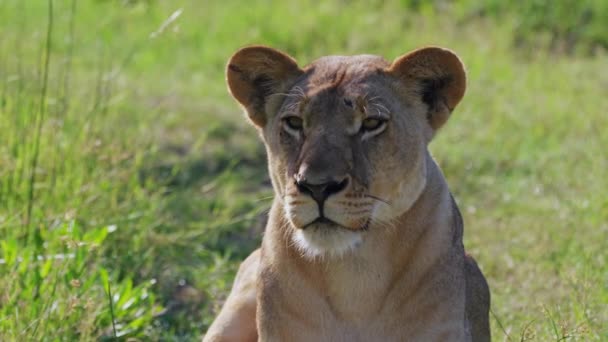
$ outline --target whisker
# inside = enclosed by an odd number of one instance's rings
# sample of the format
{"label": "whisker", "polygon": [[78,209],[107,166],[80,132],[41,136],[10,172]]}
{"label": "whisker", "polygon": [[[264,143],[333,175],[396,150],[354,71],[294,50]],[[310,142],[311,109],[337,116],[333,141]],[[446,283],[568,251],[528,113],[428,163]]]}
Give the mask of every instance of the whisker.
{"label": "whisker", "polygon": [[294,105],[299,105],[299,103],[306,100],[307,96],[304,91],[301,87],[294,87],[291,91],[286,93],[284,92],[279,92],[271,94],[270,96],[284,96],[288,98],[295,98],[297,102],[294,102]]}
{"label": "whisker", "polygon": [[271,94],[268,96],[283,96],[291,98],[294,97],[299,97],[297,98],[303,97],[303,94],[297,93],[286,93],[279,92]]}
{"label": "whisker", "polygon": [[335,204],[351,207],[358,208],[372,205],[373,202],[372,201],[360,202],[351,202],[339,201]]}
{"label": "whisker", "polygon": [[371,223],[371,218],[367,217],[369,218],[360,218],[357,222],[359,228],[358,229],[362,231],[368,231]]}
{"label": "whisker", "polygon": [[386,221],[372,216],[371,218],[370,216],[370,224],[372,224],[383,229],[388,229],[386,230],[394,229],[395,227],[395,225],[393,221],[392,220]]}
{"label": "whisker", "polygon": [[294,102],[290,104],[286,106],[285,105],[284,112],[287,113],[291,114],[295,114],[298,112],[297,110],[299,106],[299,104],[298,102]]}
{"label": "whisker", "polygon": [[374,102],[376,100],[380,99],[381,97],[377,95],[378,96],[374,96],[368,99],[367,96],[368,98],[369,93],[364,97],[367,102],[370,103]]}
{"label": "whisker", "polygon": [[378,110],[378,114],[382,115],[383,114],[387,115],[390,113],[389,109],[385,106],[379,103],[373,103],[372,105]]}
{"label": "whisker", "polygon": [[369,194],[364,194],[365,197],[368,197],[375,200],[383,203],[387,205],[391,206],[391,203],[388,201],[373,195]]}
{"label": "whisker", "polygon": [[351,211],[345,212],[345,214],[352,215],[358,215],[368,213],[371,211],[368,209],[362,209],[364,210],[355,211]]}
{"label": "whisker", "polygon": [[256,203],[265,202],[270,202],[270,200],[274,199],[274,196],[269,196],[267,197],[263,197],[252,200]]}
{"label": "whisker", "polygon": [[294,91],[297,96],[298,94],[301,98],[305,98],[306,96],[306,95],[304,91],[300,86],[297,86],[293,88],[293,92]]}

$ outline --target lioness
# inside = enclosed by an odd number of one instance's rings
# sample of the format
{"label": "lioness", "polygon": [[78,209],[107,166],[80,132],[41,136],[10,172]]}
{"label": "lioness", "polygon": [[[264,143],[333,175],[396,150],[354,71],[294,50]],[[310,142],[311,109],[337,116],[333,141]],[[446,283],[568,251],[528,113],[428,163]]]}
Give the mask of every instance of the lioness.
{"label": "lioness", "polygon": [[461,216],[440,170],[426,147],[464,95],[466,80],[463,64],[452,51],[436,47],[426,47],[404,55],[391,63],[372,55],[324,57],[301,69],[290,56],[268,47],[254,46],[238,50],[227,64],[227,81],[230,92],[244,108],[263,139],[267,150],[269,170],[275,194],[261,248],[250,255],[241,266],[232,291],[219,315],[205,336],[206,341],[489,341],[489,290],[484,277],[473,259],[465,254],[462,240],[463,228]]}

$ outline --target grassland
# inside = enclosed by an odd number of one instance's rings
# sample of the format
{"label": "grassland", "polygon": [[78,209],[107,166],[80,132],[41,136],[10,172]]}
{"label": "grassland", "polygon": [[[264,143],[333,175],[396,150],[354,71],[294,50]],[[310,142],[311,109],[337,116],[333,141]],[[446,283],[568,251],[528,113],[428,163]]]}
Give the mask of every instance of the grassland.
{"label": "grassland", "polygon": [[[225,60],[240,46],[259,42],[290,52],[303,64],[320,55],[374,53],[391,59],[419,46],[432,44],[450,47],[461,55],[469,71],[469,87],[465,99],[431,147],[464,214],[466,247],[478,260],[489,281],[493,297],[491,326],[496,341],[608,341],[608,133],[608,57],[602,48],[605,26],[589,19],[575,37],[560,45],[560,37],[569,30],[535,31],[522,11],[485,16],[474,1],[425,5],[414,2],[276,2],[253,2],[245,6],[239,1],[15,1],[0,1],[0,340],[106,340],[114,337],[144,340],[198,340],[226,295],[238,264],[260,241],[264,211],[268,208],[272,194],[266,173],[264,149],[225,89],[223,74]],[[603,6],[601,0],[580,3]]]}

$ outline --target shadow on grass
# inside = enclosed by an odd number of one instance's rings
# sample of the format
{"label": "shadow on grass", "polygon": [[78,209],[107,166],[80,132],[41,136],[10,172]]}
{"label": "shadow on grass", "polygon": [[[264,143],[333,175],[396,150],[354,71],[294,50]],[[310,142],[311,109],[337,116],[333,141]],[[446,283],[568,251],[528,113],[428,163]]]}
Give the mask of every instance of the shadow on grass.
{"label": "shadow on grass", "polygon": [[204,320],[214,316],[218,304],[231,285],[238,263],[259,246],[266,221],[266,213],[271,201],[270,183],[266,169],[266,159],[263,147],[252,134],[226,123],[208,135],[203,144],[196,146],[164,145],[160,147],[154,157],[143,163],[138,179],[143,189],[155,189],[161,205],[155,210],[159,221],[145,233],[145,243],[138,247],[143,256],[137,256],[141,265],[139,276],[143,279],[155,279],[157,283],[156,294],[165,309],[157,316],[157,328],[185,338],[193,338],[185,335],[195,331],[204,332],[210,322]]}

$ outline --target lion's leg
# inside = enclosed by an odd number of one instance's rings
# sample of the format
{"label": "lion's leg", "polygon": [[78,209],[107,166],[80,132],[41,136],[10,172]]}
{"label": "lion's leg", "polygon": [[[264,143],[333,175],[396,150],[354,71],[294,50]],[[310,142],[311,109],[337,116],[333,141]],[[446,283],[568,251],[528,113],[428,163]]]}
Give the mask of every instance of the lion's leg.
{"label": "lion's leg", "polygon": [[467,255],[465,259],[466,291],[466,313],[471,326],[472,342],[482,342],[491,341],[491,337],[489,320],[490,298],[489,288],[485,278],[474,259]]}
{"label": "lion's leg", "polygon": [[258,336],[256,325],[256,286],[260,255],[260,250],[258,249],[245,259],[241,265],[237,274],[232,290],[218,316],[212,324],[203,339],[203,342],[208,342],[257,341]]}

